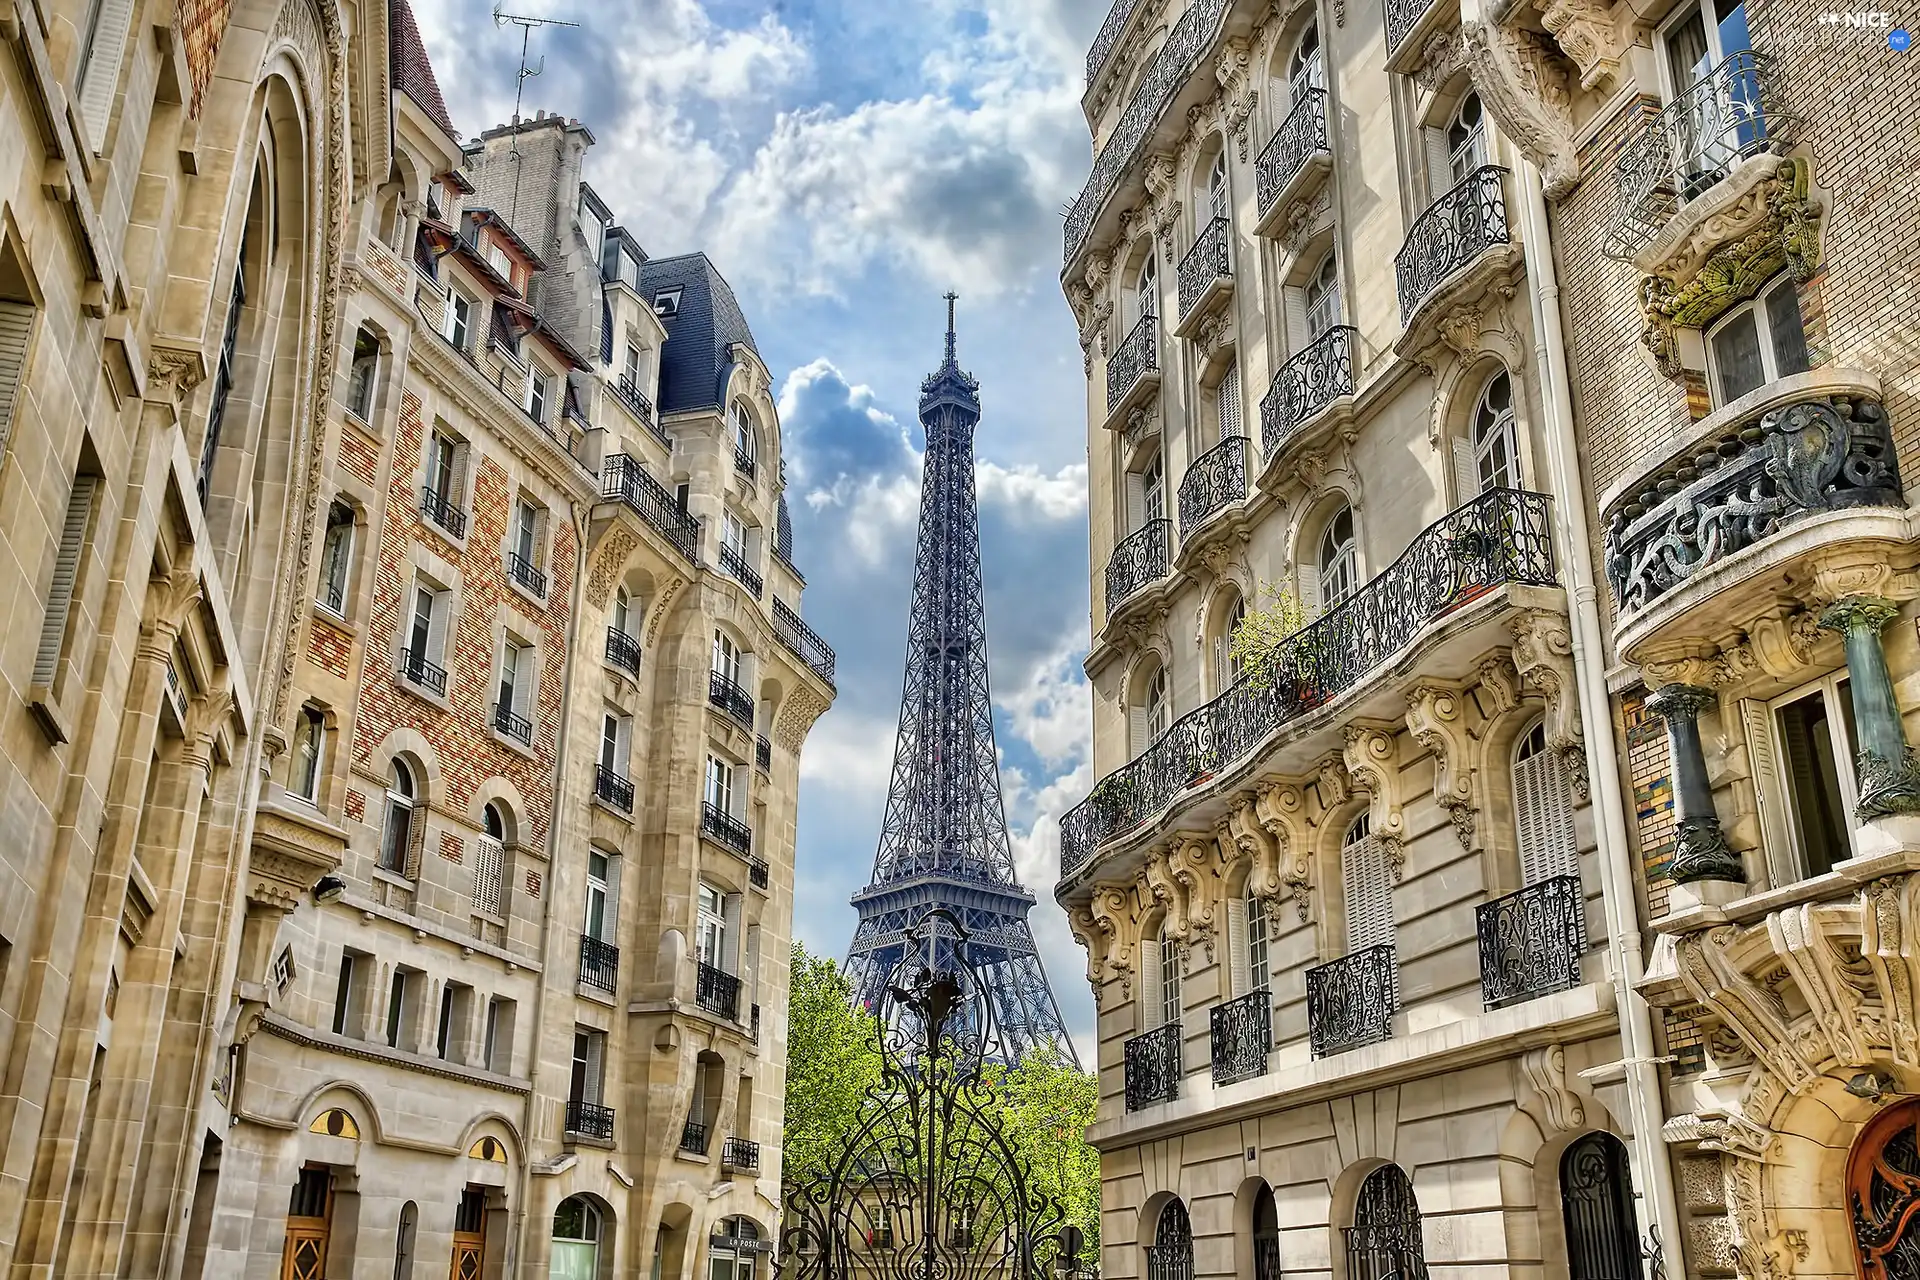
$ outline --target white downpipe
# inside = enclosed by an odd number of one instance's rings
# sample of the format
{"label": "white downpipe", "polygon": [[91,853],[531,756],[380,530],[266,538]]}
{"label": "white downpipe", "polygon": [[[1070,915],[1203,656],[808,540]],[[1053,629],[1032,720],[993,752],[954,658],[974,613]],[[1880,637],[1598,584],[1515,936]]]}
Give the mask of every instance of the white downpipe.
{"label": "white downpipe", "polygon": [[1625,1085],[1637,1152],[1645,1223],[1669,1251],[1682,1245],[1671,1171],[1661,1131],[1665,1115],[1649,1006],[1637,989],[1644,967],[1624,803],[1613,747],[1611,705],[1604,678],[1604,656],[1585,499],[1587,490],[1580,467],[1567,375],[1559,290],[1550,241],[1546,204],[1538,169],[1524,160],[1516,176],[1524,211],[1524,247],[1534,334],[1534,351],[1547,415],[1546,452],[1570,591],[1573,656],[1593,802],[1598,814],[1599,866],[1611,968],[1623,1041]]}

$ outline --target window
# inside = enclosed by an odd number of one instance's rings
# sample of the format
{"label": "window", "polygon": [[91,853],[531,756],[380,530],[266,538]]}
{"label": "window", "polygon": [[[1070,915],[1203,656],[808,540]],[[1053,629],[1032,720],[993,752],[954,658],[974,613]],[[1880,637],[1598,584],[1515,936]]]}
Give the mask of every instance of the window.
{"label": "window", "polygon": [[1457,479],[1460,490],[1459,500],[1463,504],[1473,497],[1496,488],[1516,489],[1522,487],[1511,379],[1504,369],[1489,381],[1475,407],[1470,440],[1457,456],[1461,471]]}
{"label": "window", "polygon": [[1538,722],[1520,737],[1513,764],[1513,790],[1516,833],[1523,883],[1530,886],[1559,876],[1578,876],[1578,854],[1573,818],[1573,794],[1561,754],[1548,749],[1543,722]]}
{"label": "window", "polygon": [[89,6],[83,46],[76,77],[79,112],[88,142],[96,152],[104,150],[106,133],[134,10],[133,0],[93,0]]}
{"label": "window", "polygon": [[485,1019],[482,1044],[483,1064],[487,1070],[500,1074],[511,1074],[512,1047],[516,1006],[514,1001],[494,995],[489,1001]]}
{"label": "window", "polygon": [[1156,452],[1140,471],[1127,473],[1128,516],[1135,532],[1166,516],[1165,464],[1163,455]]}
{"label": "window", "polygon": [[1159,664],[1146,678],[1141,687],[1141,694],[1138,704],[1132,709],[1131,728],[1133,756],[1138,757],[1170,727],[1172,718],[1167,672],[1164,664]]}
{"label": "window", "polygon": [[531,738],[530,715],[536,683],[534,647],[508,635],[503,639],[500,663],[500,681],[496,706],[495,726],[501,731],[524,742]]}
{"label": "window", "polygon": [[1309,23],[1290,57],[1288,73],[1292,103],[1297,106],[1306,100],[1311,90],[1323,88],[1325,84],[1323,60],[1316,24]]}
{"label": "window", "polygon": [[1262,899],[1248,894],[1244,906],[1246,922],[1248,991],[1254,991],[1269,988],[1271,974],[1269,948],[1269,923],[1265,904]]}
{"label": "window", "polygon": [[631,635],[632,612],[630,595],[625,587],[618,587],[615,593],[610,626],[613,630],[623,635]]}
{"label": "window", "polygon": [[387,1046],[401,1049],[408,1019],[413,1007],[415,992],[415,979],[421,976],[414,971],[396,967],[393,972],[387,1006],[385,1033]]}
{"label": "window", "polygon": [[1620,1139],[1604,1131],[1592,1131],[1575,1140],[1562,1154],[1559,1167],[1569,1267],[1569,1280],[1601,1280],[1628,1273],[1627,1260],[1641,1256],[1627,1149]]}
{"label": "window", "polygon": [[489,802],[483,811],[483,836],[476,844],[472,906],[475,911],[497,917],[503,915],[505,880],[505,846],[507,838],[506,822],[498,804]]}
{"label": "window", "polygon": [[722,529],[722,544],[725,549],[733,554],[743,564],[747,563],[748,547],[748,539],[747,526],[730,510],[723,512]]}
{"label": "window", "polygon": [[1213,641],[1213,660],[1216,691],[1223,692],[1236,681],[1244,668],[1232,657],[1232,645],[1234,636],[1245,619],[1246,608],[1244,599],[1236,595],[1225,613],[1220,630]]}
{"label": "window", "polygon": [[656,292],[654,299],[655,314],[663,320],[677,318],[682,294],[682,287],[676,286]]}
{"label": "window", "polygon": [[712,654],[712,671],[737,685],[740,681],[742,651],[725,632],[716,629]]}
{"label": "window", "polygon": [[321,776],[325,729],[324,715],[316,707],[302,707],[296,722],[288,790],[292,794],[310,803],[317,803]]}
{"label": "window", "polygon": [[386,800],[386,813],[377,865],[383,870],[396,874],[407,874],[414,846],[416,787],[410,768],[397,758],[392,765]]}
{"label": "window", "polygon": [[463,352],[467,350],[473,326],[474,301],[456,289],[449,287],[446,301],[444,321],[445,326],[444,335],[449,343]]}
{"label": "window", "polygon": [[602,771],[624,779],[630,750],[630,718],[613,710],[608,710],[603,715],[603,727],[599,762]]}
{"label": "window", "polygon": [[551,380],[548,374],[535,365],[530,367],[527,385],[525,407],[527,413],[535,422],[543,424],[547,422],[548,408],[551,392]]}
{"label": "window", "polygon": [[345,617],[344,607],[351,564],[355,517],[352,507],[343,501],[335,500],[329,507],[322,549],[318,602],[335,615]]}
{"label": "window", "polygon": [[639,346],[630,339],[625,344],[623,368],[620,380],[636,392],[645,393],[642,375],[642,354]]}
{"label": "window", "polygon": [[1218,439],[1222,441],[1232,437],[1245,435],[1239,369],[1236,361],[1229,363],[1215,390],[1217,418]]}
{"label": "window", "polygon": [[246,300],[245,264],[249,239],[244,233],[236,262],[224,330],[213,382],[197,481],[198,492],[203,506],[206,502],[219,445],[222,424],[234,383],[238,334]]}
{"label": "window", "polygon": [[1452,183],[1456,185],[1488,162],[1483,110],[1477,91],[1468,91],[1448,121],[1445,140]]}
{"label": "window", "polygon": [[1222,219],[1228,217],[1229,201],[1226,154],[1224,148],[1214,159],[1208,179],[1208,201],[1209,217],[1216,219]]}
{"label": "window", "polygon": [[1379,841],[1371,836],[1369,815],[1363,813],[1351,823],[1343,837],[1340,857],[1347,918],[1346,923],[1349,955],[1377,945],[1394,943],[1395,931],[1392,898],[1392,873],[1386,851]]}
{"label": "window", "polygon": [[393,1280],[413,1280],[413,1263],[418,1217],[417,1202],[409,1200],[402,1207],[396,1229],[395,1260]]}
{"label": "window", "polygon": [[32,679],[34,688],[52,691],[67,647],[69,625],[81,561],[87,545],[99,477],[83,473],[75,475],[64,516],[61,535],[48,588],[48,597]]}
{"label": "window", "polygon": [[[531,589],[536,585],[544,589],[544,575],[533,577],[544,561],[544,538],[545,515],[543,509],[522,495],[515,502],[511,540],[511,553],[517,560],[509,565],[517,581]],[[535,594],[544,594],[543,589]]]}
{"label": "window", "polygon": [[755,1280],[757,1273],[757,1254],[749,1249],[743,1250],[738,1242],[758,1240],[759,1230],[751,1220],[743,1216],[722,1219],[710,1248],[710,1265],[707,1280]]}
{"label": "window", "polygon": [[585,1196],[576,1195],[563,1200],[556,1210],[553,1221],[549,1280],[596,1280],[599,1275],[599,1259],[598,1244],[602,1235],[601,1214]]}
{"label": "window", "polygon": [[363,327],[356,333],[350,367],[346,410],[363,423],[371,422],[379,350],[377,338],[369,329]]}
{"label": "window", "polygon": [[1157,262],[1153,243],[1149,240],[1144,258],[1140,266],[1132,299],[1135,310],[1132,319],[1136,324],[1142,318],[1157,314]]}
{"label": "window", "polygon": [[597,263],[601,260],[607,229],[605,220],[594,207],[587,194],[587,190],[583,187],[578,205],[578,222],[589,251],[589,261]]}
{"label": "window", "polygon": [[733,441],[737,456],[745,458],[750,465],[757,457],[755,433],[751,417],[743,404],[735,401],[731,410],[731,417]]}
{"label": "window", "polygon": [[1343,505],[1327,523],[1322,535],[1318,559],[1320,608],[1329,610],[1358,587],[1357,546],[1353,516],[1350,507]]}
{"label": "window", "polygon": [[[1708,0],[1715,17],[1711,26],[1705,20],[1702,4],[1687,4],[1663,25],[1658,36],[1664,55],[1665,88],[1670,102],[1688,95],[1690,90],[1713,79],[1712,72],[1728,58],[1751,51],[1751,41],[1743,0]],[[1757,84],[1737,101],[1700,103],[1699,118],[1691,123],[1708,126],[1703,132],[1710,134],[1720,130],[1715,115],[1720,111],[1744,117],[1757,106]],[[1723,81],[1721,95],[1737,81]]]}
{"label": "window", "polygon": [[1162,924],[1156,959],[1159,967],[1158,995],[1160,1003],[1157,1012],[1160,1025],[1176,1024],[1181,1020],[1182,1006],[1179,942],[1170,935],[1170,926]]}
{"label": "window", "polygon": [[583,933],[586,937],[603,941],[609,937],[611,920],[610,893],[611,861],[607,854],[597,849],[589,849],[587,865],[587,884]]}
{"label": "window", "polygon": [[[36,309],[29,298],[0,296],[0,457],[4,457],[12,426]],[[0,271],[18,270],[10,255],[0,254]]]}
{"label": "window", "polygon": [[709,755],[707,762],[705,796],[706,803],[728,816],[736,816],[735,802],[738,797],[736,785],[737,767],[729,762]]}
{"label": "window", "polygon": [[425,485],[441,503],[455,505],[460,503],[463,477],[465,443],[443,429],[435,428],[428,445]]}
{"label": "window", "polygon": [[1341,322],[1342,314],[1338,274],[1337,251],[1329,250],[1305,286],[1306,322],[1309,342],[1315,341]]}
{"label": "window", "polygon": [[444,677],[438,661],[442,651],[444,635],[445,593],[424,578],[416,581],[406,649],[403,654],[403,669],[408,680],[444,693]]}
{"label": "window", "polygon": [[459,1046],[458,1039],[467,1023],[472,996],[472,988],[452,982],[443,985],[436,1032],[435,1046],[436,1056],[443,1060],[452,1060]]}
{"label": "window", "polygon": [[490,239],[486,251],[486,261],[503,279],[511,283],[512,279],[512,260],[505,250],[497,241]]}
{"label": "window", "polygon": [[355,1009],[360,991],[364,957],[351,950],[343,950],[338,976],[331,1029],[337,1035],[356,1034],[353,1029]]}
{"label": "window", "polygon": [[585,1028],[576,1028],[569,1089],[569,1102],[599,1105],[602,1096],[605,1033]]}
{"label": "window", "polygon": [[1753,764],[1759,811],[1775,885],[1827,873],[1838,862],[1851,857],[1857,781],[1854,774],[1856,734],[1849,677],[1843,671],[1795,691],[1764,705],[1748,699],[1740,704]]}
{"label": "window", "polygon": [[1783,272],[1758,298],[1729,312],[1709,330],[1707,344],[1712,381],[1719,404],[1725,404],[1778,379],[1811,368],[1795,283]]}
{"label": "window", "polygon": [[725,971],[730,971],[731,959],[729,947],[731,904],[729,897],[713,886],[703,882],[698,886],[696,933],[697,956],[700,963]]}

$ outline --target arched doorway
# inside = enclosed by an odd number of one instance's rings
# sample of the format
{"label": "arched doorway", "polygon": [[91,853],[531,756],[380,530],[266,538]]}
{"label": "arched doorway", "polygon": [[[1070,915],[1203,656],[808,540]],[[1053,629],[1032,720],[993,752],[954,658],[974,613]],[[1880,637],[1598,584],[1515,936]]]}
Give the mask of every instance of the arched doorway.
{"label": "arched doorway", "polygon": [[1574,1140],[1559,1161],[1570,1280],[1631,1280],[1641,1274],[1641,1259],[1633,1207],[1627,1148],[1611,1133],[1596,1131]]}
{"label": "arched doorway", "polygon": [[333,1180],[331,1168],[323,1165],[309,1165],[301,1169],[290,1197],[283,1254],[282,1280],[321,1280],[325,1273],[333,1204]]}
{"label": "arched doorway", "polygon": [[549,1273],[550,1280],[597,1280],[603,1224],[599,1209],[585,1196],[575,1195],[562,1201],[557,1208],[553,1219]]}
{"label": "arched doorway", "polygon": [[1920,1158],[1920,1100],[1909,1100],[1888,1108],[1868,1123],[1859,1133],[1848,1159],[1845,1207],[1852,1222],[1861,1280],[1920,1280]]}
{"label": "arched doorway", "polygon": [[1254,1280],[1280,1280],[1281,1276],[1277,1208],[1271,1187],[1263,1182],[1256,1192],[1252,1221],[1253,1267]]}
{"label": "arched doorway", "polygon": [[1168,1202],[1162,1209],[1156,1224],[1154,1244],[1147,1247],[1147,1280],[1192,1280],[1194,1266],[1192,1232],[1188,1213],[1183,1203],[1177,1198]]}
{"label": "arched doorway", "polygon": [[763,1241],[756,1223],[743,1215],[720,1220],[709,1240],[708,1280],[756,1280],[758,1258],[770,1242]]}
{"label": "arched doorway", "polygon": [[1406,1173],[1397,1164],[1385,1164],[1369,1173],[1362,1184],[1355,1209],[1354,1225],[1345,1230],[1346,1280],[1426,1280],[1421,1221],[1414,1193]]}

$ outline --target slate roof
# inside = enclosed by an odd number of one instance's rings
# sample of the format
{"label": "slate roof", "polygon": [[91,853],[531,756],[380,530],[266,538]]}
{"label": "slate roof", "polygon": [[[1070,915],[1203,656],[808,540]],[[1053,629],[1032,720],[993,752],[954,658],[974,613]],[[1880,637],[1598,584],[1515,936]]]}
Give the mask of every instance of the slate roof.
{"label": "slate roof", "polygon": [[452,137],[458,138],[429,60],[414,16],[407,0],[389,0],[389,52],[392,83],[409,97]]}
{"label": "slate roof", "polygon": [[658,400],[661,413],[722,408],[723,387],[731,365],[727,348],[739,342],[758,354],[748,323],[730,286],[703,252],[652,260],[641,265],[641,292],[649,306],[661,290],[678,285],[682,291],[677,317],[662,320],[669,336],[663,348]]}

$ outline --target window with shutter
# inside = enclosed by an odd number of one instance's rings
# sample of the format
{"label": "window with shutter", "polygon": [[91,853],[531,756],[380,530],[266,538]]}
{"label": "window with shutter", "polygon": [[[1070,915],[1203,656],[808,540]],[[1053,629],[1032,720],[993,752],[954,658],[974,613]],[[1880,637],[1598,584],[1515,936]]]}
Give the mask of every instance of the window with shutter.
{"label": "window with shutter", "polygon": [[1244,903],[1244,916],[1246,923],[1246,943],[1249,990],[1269,988],[1271,984],[1271,970],[1269,950],[1270,924],[1266,904],[1257,897],[1249,896]]}
{"label": "window with shutter", "polygon": [[1143,1030],[1150,1030],[1161,1025],[1164,1006],[1162,991],[1161,945],[1157,937],[1141,940],[1140,949],[1141,998]]}
{"label": "window with shutter", "polygon": [[1125,531],[1130,533],[1142,527],[1146,519],[1145,487],[1143,474],[1139,472],[1127,472],[1125,479]]}
{"label": "window with shutter", "polygon": [[1180,947],[1177,940],[1168,937],[1164,925],[1158,951],[1160,971],[1161,1025],[1175,1024],[1180,1021],[1182,1012],[1180,957]]}
{"label": "window with shutter", "polygon": [[1384,849],[1370,831],[1370,819],[1364,813],[1351,824],[1343,839],[1341,853],[1342,876],[1347,915],[1348,950],[1350,954],[1378,945],[1393,943],[1395,935],[1391,871]]}
{"label": "window with shutter", "polygon": [[1440,128],[1428,128],[1423,130],[1430,205],[1450,190],[1453,184],[1446,132]]}
{"label": "window with shutter", "polygon": [[1477,403],[1473,428],[1473,445],[1475,460],[1475,484],[1468,492],[1476,494],[1495,488],[1519,488],[1518,441],[1510,378],[1503,370],[1490,380]]}
{"label": "window with shutter", "polygon": [[78,73],[80,114],[90,146],[97,152],[103,150],[114,97],[117,89],[134,6],[133,0],[95,0],[90,13],[90,23]]}
{"label": "window with shutter", "polygon": [[584,1080],[586,1096],[583,1100],[596,1104],[600,1103],[604,1093],[604,1060],[605,1038],[603,1033],[595,1031],[587,1033],[585,1072]]}
{"label": "window with shutter", "polygon": [[1563,758],[1547,748],[1543,723],[1537,723],[1520,737],[1513,768],[1514,812],[1523,883],[1529,886],[1561,876],[1578,875],[1578,853],[1574,826],[1572,789]]}
{"label": "window with shutter", "polygon": [[1230,989],[1228,994],[1232,996],[1244,995],[1254,989],[1250,982],[1250,969],[1248,953],[1247,904],[1244,899],[1233,899],[1226,904],[1229,960],[1230,964]]}
{"label": "window with shutter", "polygon": [[4,458],[16,409],[20,384],[24,377],[26,353],[36,309],[29,303],[0,300],[0,458]]}
{"label": "window with shutter", "polygon": [[1332,608],[1358,587],[1357,538],[1351,507],[1341,506],[1328,521],[1322,535],[1318,560],[1319,576],[1319,603],[1322,608]]}
{"label": "window with shutter", "polygon": [[1283,290],[1286,346],[1289,354],[1295,354],[1311,345],[1313,338],[1309,323],[1306,291],[1303,286],[1286,286]]}
{"label": "window with shutter", "polygon": [[1787,799],[1783,785],[1771,716],[1764,701],[1743,698],[1739,704],[1739,713],[1748,749],[1764,848],[1772,885],[1779,886],[1793,882],[1799,875]]}
{"label": "window with shutter", "polygon": [[63,522],[60,542],[56,553],[32,682],[35,687],[52,690],[65,649],[80,564],[85,549],[100,477],[81,474],[75,476]]}
{"label": "window with shutter", "polygon": [[1222,441],[1232,437],[1245,435],[1240,390],[1240,377],[1237,362],[1229,364],[1216,389],[1218,438]]}
{"label": "window with shutter", "polygon": [[1464,436],[1452,439],[1452,460],[1455,491],[1455,508],[1463,506],[1474,499],[1480,492],[1477,458],[1473,440]]}

